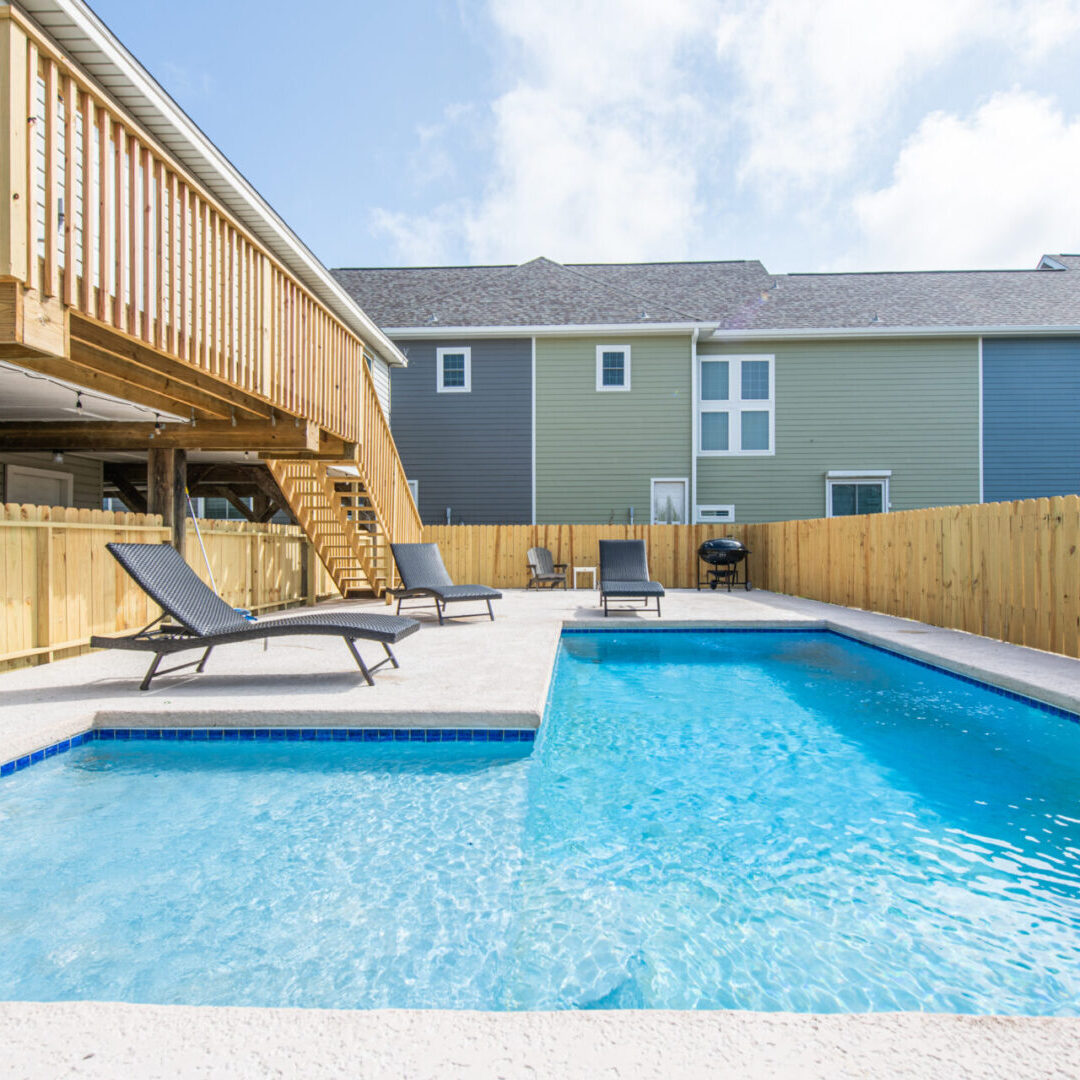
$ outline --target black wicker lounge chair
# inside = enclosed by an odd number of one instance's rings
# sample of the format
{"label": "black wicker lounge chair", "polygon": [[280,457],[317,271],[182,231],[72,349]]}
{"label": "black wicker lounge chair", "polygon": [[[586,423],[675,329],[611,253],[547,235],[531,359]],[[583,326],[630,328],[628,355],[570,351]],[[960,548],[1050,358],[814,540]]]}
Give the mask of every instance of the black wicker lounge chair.
{"label": "black wicker lounge chair", "polygon": [[530,579],[527,584],[527,588],[555,588],[561,584],[564,590],[567,588],[567,574],[568,564],[563,563],[555,564],[551,553],[548,549],[541,547],[531,547],[527,553],[527,561],[530,573]]}
{"label": "black wicker lounge chair", "polygon": [[[605,618],[609,612],[609,599],[618,601],[641,600],[645,610],[649,610],[649,601],[655,598],[657,615],[660,616],[660,598],[666,594],[661,583],[649,580],[645,542],[641,540],[600,540],[599,545],[600,573],[600,589]],[[633,609],[615,608],[616,611]]]}
{"label": "black wicker lounge chair", "polygon": [[[155,677],[193,666],[201,673],[213,648],[237,642],[292,635],[342,636],[368,684],[373,685],[373,673],[387,663],[399,667],[390,646],[420,629],[417,620],[380,614],[342,613],[311,614],[264,621],[249,621],[227,604],[202,581],[174,548],[166,544],[109,543],[105,546],[130,575],[163,610],[163,615],[132,636],[110,637],[92,636],[92,647],[149,651],[155,655],[139,689],[147,690]],[[383,647],[387,658],[370,667],[365,664],[354,643],[358,639],[378,641]],[[201,659],[162,670],[158,668],[164,655],[195,648],[205,649]],[[176,623],[153,629],[168,615]]]}
{"label": "black wicker lounge chair", "polygon": [[491,602],[502,597],[501,592],[483,585],[454,585],[445,567],[437,544],[432,543],[391,544],[392,551],[402,582],[402,586],[389,592],[398,599],[397,612],[401,612],[403,599],[423,598],[434,602],[440,625],[448,618],[459,618],[483,615],[483,611],[451,616],[446,614],[447,603],[462,601],[485,601],[489,617],[494,620]]}

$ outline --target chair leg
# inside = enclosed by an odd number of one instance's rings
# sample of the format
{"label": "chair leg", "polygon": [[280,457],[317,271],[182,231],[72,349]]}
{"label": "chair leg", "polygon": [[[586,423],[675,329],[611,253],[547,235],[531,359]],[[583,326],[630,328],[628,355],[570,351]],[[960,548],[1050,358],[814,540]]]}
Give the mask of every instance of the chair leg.
{"label": "chair leg", "polygon": [[164,653],[155,653],[154,657],[139,687],[140,691],[144,691],[148,690],[151,682],[163,658]]}
{"label": "chair leg", "polygon": [[661,611],[660,598],[661,597],[657,596],[657,612],[658,618],[661,617]]}
{"label": "chair leg", "polygon": [[487,600],[487,606],[490,620],[494,622],[494,616],[492,606],[492,602],[489,597]]}
{"label": "chair leg", "polygon": [[[207,660],[212,650],[212,646],[207,648],[196,668],[197,673],[201,673],[204,671]],[[264,643],[268,641],[268,639],[264,639]]]}
{"label": "chair leg", "polygon": [[368,685],[373,687],[374,683],[373,677],[365,664],[354,643],[350,638],[344,638],[347,645],[358,665]]}
{"label": "chair leg", "polygon": [[394,668],[399,668],[400,666],[394,654],[387,643],[383,643],[383,647],[391,663]]}
{"label": "chair leg", "polygon": [[440,604],[439,598],[435,598],[435,603],[438,617],[439,625],[444,625],[444,605]]}

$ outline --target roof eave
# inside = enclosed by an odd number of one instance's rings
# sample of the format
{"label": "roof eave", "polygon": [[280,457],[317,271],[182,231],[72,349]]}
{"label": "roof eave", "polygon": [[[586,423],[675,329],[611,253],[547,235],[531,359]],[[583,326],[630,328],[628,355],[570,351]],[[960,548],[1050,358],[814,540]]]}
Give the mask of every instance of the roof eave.
{"label": "roof eave", "polygon": [[715,321],[705,323],[693,322],[659,323],[639,324],[635,323],[581,324],[540,324],[532,325],[384,327],[384,333],[393,338],[484,337],[582,336],[617,333],[623,335],[637,335],[683,333],[689,334],[695,331],[712,331],[716,325]]}
{"label": "roof eave", "polygon": [[793,338],[813,339],[836,338],[927,337],[984,336],[1044,336],[1080,334],[1080,325],[1062,325],[1058,326],[1017,324],[1011,325],[901,326],[764,329],[716,329],[707,340],[725,341],[766,340]]}

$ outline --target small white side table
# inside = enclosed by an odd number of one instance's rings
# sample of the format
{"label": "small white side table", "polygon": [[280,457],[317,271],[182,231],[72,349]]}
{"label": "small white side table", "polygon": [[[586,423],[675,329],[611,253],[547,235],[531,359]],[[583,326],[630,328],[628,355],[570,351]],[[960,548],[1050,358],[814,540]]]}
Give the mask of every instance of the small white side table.
{"label": "small white side table", "polygon": [[573,586],[576,591],[579,587],[578,582],[578,575],[586,573],[591,576],[591,589],[596,589],[596,566],[573,566]]}

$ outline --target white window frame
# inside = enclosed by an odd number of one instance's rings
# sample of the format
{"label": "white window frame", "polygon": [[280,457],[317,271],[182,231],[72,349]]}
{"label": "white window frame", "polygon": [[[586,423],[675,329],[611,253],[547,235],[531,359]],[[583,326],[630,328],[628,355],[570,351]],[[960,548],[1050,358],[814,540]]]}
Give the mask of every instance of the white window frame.
{"label": "white window frame", "polygon": [[418,506],[419,501],[419,497],[418,493],[419,489],[419,481],[416,479],[407,479],[407,484],[412,495],[415,504]]}
{"label": "white window frame", "polygon": [[[735,522],[735,504],[700,504],[695,507],[695,524],[731,524]],[[722,512],[726,513],[724,517],[705,517],[704,514],[708,512]]]}
{"label": "white window frame", "polygon": [[883,512],[891,512],[890,489],[891,470],[831,470],[826,473],[826,517],[830,518],[834,516],[833,509],[833,485],[838,484],[879,483],[882,487],[882,502]]}
{"label": "white window frame", "polygon": [[19,478],[32,480],[39,479],[60,480],[64,482],[65,492],[65,507],[72,507],[74,503],[74,475],[70,472],[59,470],[50,470],[27,466],[12,464],[7,464],[5,475],[5,500],[11,502],[10,494],[12,478]]}
{"label": "white window frame", "polygon": [[689,500],[689,477],[652,477],[650,481],[650,525],[667,524],[656,521],[654,491],[656,483],[682,483],[684,491],[684,498],[683,502],[684,516],[688,519],[683,524],[688,524],[691,510]]}
{"label": "white window frame", "polygon": [[[453,347],[440,347],[436,349],[436,359],[437,393],[466,393],[471,392],[471,347],[465,346],[457,346]],[[444,386],[443,356],[447,354],[454,355],[464,354],[464,363],[465,384],[463,387],[453,386]]]}
{"label": "white window frame", "polygon": [[[699,457],[754,457],[775,456],[775,354],[701,354],[698,358],[699,415],[697,452]],[[742,450],[741,416],[743,412],[768,412],[769,450]],[[768,399],[742,399],[742,365],[743,361],[768,362],[769,394]],[[701,422],[702,414],[721,411],[729,415],[728,450],[707,450],[701,448],[704,426]],[[729,397],[725,400],[706,400],[700,396],[700,388],[704,382],[702,365],[711,362],[728,362],[728,386]]]}
{"label": "white window frame", "polygon": [[[631,347],[627,345],[605,344],[596,346],[596,391],[601,392],[627,392],[631,390]],[[603,384],[603,352],[622,352],[624,356],[624,384],[619,386],[609,386]]]}

